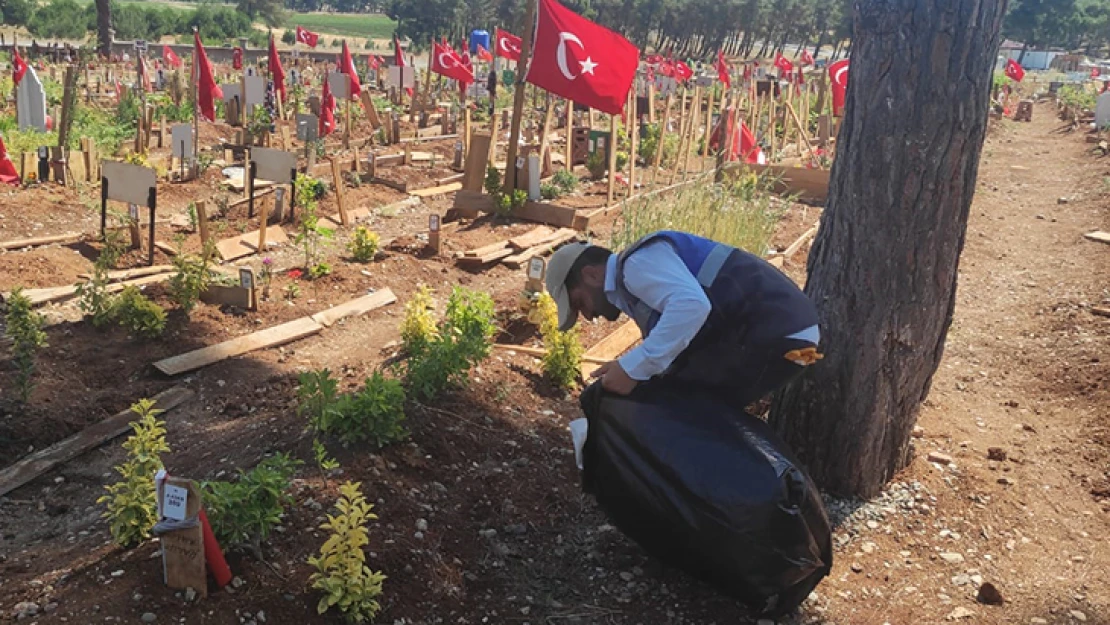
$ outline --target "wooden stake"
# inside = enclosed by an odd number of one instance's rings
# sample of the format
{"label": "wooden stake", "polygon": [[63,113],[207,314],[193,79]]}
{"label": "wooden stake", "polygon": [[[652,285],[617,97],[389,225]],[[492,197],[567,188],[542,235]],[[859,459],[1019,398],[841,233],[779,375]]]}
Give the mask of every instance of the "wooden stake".
{"label": "wooden stake", "polygon": [[685,114],[686,95],[686,88],[684,87],[682,96],[681,107],[679,113],[679,129],[680,135],[678,152],[670,173],[668,180],[668,184],[673,184],[679,168],[682,164],[683,160],[684,151],[690,149],[686,141],[692,116]]}
{"label": "wooden stake", "polygon": [[661,162],[661,158],[663,151],[664,140],[669,124],[673,99],[673,93],[668,93],[665,104],[665,109],[663,119],[659,129],[658,140],[654,157],[651,183],[654,188],[656,181],[658,172]]}
{"label": "wooden stake", "polygon": [[636,90],[634,86],[631,91],[630,116],[631,123],[629,128],[630,142],[629,168],[628,191],[627,197],[633,197],[635,190],[635,163],[636,159],[639,129],[639,122],[638,118]]}
{"label": "wooden stake", "polygon": [[617,175],[616,166],[617,141],[618,127],[617,116],[611,114],[610,119],[610,132],[608,150],[609,148],[608,179],[607,207],[614,203],[616,175]]}
{"label": "wooden stake", "polygon": [[200,200],[195,203],[195,208],[199,233],[202,245],[202,247],[206,244],[209,238],[207,213],[206,210],[206,201]]}
{"label": "wooden stake", "polygon": [[573,102],[567,98],[565,115],[566,119],[566,139],[564,168],[568,171],[573,171],[573,138],[574,132],[573,125]]}
{"label": "wooden stake", "polygon": [[767,162],[771,163],[775,160],[776,144],[776,100],[774,96],[774,91],[775,85],[773,82],[771,93],[769,97],[769,149],[770,153],[767,156]]}
{"label": "wooden stake", "polygon": [[428,233],[429,245],[436,255],[440,254],[441,250],[440,227],[440,216],[434,213],[429,215],[429,222]]}
{"label": "wooden stake", "polygon": [[555,103],[554,98],[549,96],[542,129],[542,134],[540,138],[539,160],[541,167],[541,171],[548,157],[547,153],[550,148],[549,136],[551,132],[551,126],[553,122],[554,110]]}
{"label": "wooden stake", "polygon": [[[525,82],[522,76],[517,79],[514,101],[514,106],[506,164],[504,187],[505,193],[510,193],[516,189],[516,176],[517,172],[516,163],[525,96]],[[528,67],[531,52],[533,28],[525,28],[523,37],[521,54],[518,67],[523,68]],[[524,23],[529,24],[533,23],[536,10],[536,0],[529,0],[527,16]]]}
{"label": "wooden stake", "polygon": [[648,120],[649,124],[653,124],[656,122],[655,99],[655,92],[654,81],[648,81],[647,90]]}
{"label": "wooden stake", "polygon": [[[711,88],[707,90],[708,94],[708,100],[706,112],[705,138],[701,155],[702,159],[707,158],[709,151],[710,138],[712,131],[714,99],[714,90]],[[698,171],[704,170],[704,161],[701,166]],[[722,92],[722,101],[725,95]]]}
{"label": "wooden stake", "polygon": [[792,107],[788,104],[786,104],[787,110],[795,123],[802,141],[806,144],[810,157],[814,156],[814,148],[798,116]]}
{"label": "wooden stake", "polygon": [[349,221],[344,199],[345,193],[345,184],[341,174],[338,160],[332,157],[331,162],[331,167],[336,191],[336,195],[341,224],[344,226],[349,226]]}
{"label": "wooden stake", "polygon": [[699,86],[695,86],[691,113],[690,118],[686,149],[683,153],[682,179],[685,180],[687,176],[690,155],[691,151],[698,152],[694,149],[693,140],[697,132],[700,128],[700,123],[701,95]]}

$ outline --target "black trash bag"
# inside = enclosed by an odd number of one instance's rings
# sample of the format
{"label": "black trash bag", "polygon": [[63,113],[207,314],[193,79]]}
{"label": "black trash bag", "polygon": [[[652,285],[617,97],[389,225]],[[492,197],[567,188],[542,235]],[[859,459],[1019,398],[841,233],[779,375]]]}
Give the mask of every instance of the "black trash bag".
{"label": "black trash bag", "polygon": [[627,398],[608,393],[597,382],[583,393],[580,402],[590,425],[583,451],[583,486],[610,518],[614,525],[658,559],[712,584],[766,616],[778,616],[794,610],[832,569],[831,528],[816,487],[777,435],[764,422],[705,393],[694,393],[656,382],[640,386]]}

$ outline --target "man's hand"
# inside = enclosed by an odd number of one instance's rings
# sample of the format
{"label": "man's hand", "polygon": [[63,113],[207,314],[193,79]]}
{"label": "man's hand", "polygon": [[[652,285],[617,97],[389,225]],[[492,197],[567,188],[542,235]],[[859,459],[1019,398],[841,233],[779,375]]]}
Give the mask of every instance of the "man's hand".
{"label": "man's hand", "polygon": [[621,366],[618,361],[614,360],[602,365],[591,374],[591,378],[601,378],[603,388],[613,393],[624,396],[630,394],[639,383],[630,377]]}

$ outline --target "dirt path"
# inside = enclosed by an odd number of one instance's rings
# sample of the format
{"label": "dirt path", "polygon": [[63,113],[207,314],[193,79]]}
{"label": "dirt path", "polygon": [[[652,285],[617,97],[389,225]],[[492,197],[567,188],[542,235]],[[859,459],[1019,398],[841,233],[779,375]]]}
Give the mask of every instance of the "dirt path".
{"label": "dirt path", "polygon": [[[1110,475],[1110,366],[1101,352],[1110,340],[1110,319],[1092,315],[1087,306],[1110,303],[1110,246],[1084,241],[1081,233],[1110,225],[1104,179],[1110,165],[1087,154],[1081,136],[1056,134],[1049,105],[1038,107],[1031,125],[1002,121],[988,137],[962,263],[958,304],[946,355],[921,418],[916,460],[877,500],[867,502],[830,501],[838,544],[834,571],[790,623],[862,624],[945,623],[1110,623]],[[381,519],[371,527],[371,565],[387,573],[381,623],[496,623],[717,624],[750,622],[744,609],[680,574],[661,567],[613,529],[579,487],[565,424],[579,415],[573,400],[538,383],[532,358],[500,352],[476,370],[469,390],[409,417],[412,441],[375,453],[363,448],[335,449],[347,478],[359,480]],[[315,616],[316,595],[307,589],[307,560],[324,540],[316,530],[336,485],[308,467],[295,480],[296,502],[264,548],[272,569],[246,557],[231,562],[245,586],[191,605],[161,585],[161,566],[154,543],[126,552],[112,546],[95,500],[121,456],[118,441],[51,472],[0,501],[0,622],[13,619],[16,602],[33,601],[45,611],[25,622],[137,622],[149,611],[159,622],[256,623],[262,609],[268,625],[338,622]],[[327,366],[351,387],[390,354],[400,309],[396,307],[295,345],[212,366],[182,380],[199,393],[194,403],[169,416],[172,452],[166,460],[176,474],[211,479],[254,465],[263,454],[285,450],[311,463],[309,440],[293,399],[296,371]],[[400,256],[371,269],[391,279],[402,296],[419,280],[441,288],[459,282],[496,293],[502,308],[515,300],[520,274],[498,269],[470,277],[447,265]],[[974,601],[981,581],[996,585],[1006,601],[999,607]],[[952,464],[929,463],[930,451],[950,456]]]}
{"label": "dirt path", "polygon": [[[818,592],[829,599],[828,614],[837,622],[881,623],[934,622],[964,618],[973,623],[1110,622],[1110,501],[1107,486],[1110,398],[1110,364],[1102,353],[1110,341],[1110,320],[1090,314],[1087,305],[1105,305],[1110,293],[1110,247],[1083,240],[1082,233],[1107,226],[1106,163],[1086,154],[1081,135],[1057,133],[1051,105],[1042,105],[1029,125],[1003,120],[989,133],[962,258],[957,309],[944,360],[919,421],[925,434],[917,442],[917,458],[899,481],[919,487],[888,491],[883,504],[906,502],[905,491],[917,496],[912,507],[894,505],[896,514],[883,514],[880,506],[868,505],[838,532],[843,545],[834,575]],[[1007,603],[988,607],[974,602],[979,578],[997,586]],[[929,452],[951,456],[953,465],[927,462]]]}

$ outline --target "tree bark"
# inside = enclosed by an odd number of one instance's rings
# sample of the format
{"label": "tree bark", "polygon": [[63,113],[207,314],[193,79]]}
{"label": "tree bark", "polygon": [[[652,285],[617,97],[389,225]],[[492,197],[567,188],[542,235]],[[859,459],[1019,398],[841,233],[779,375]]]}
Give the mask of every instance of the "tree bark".
{"label": "tree bark", "polygon": [[1006,0],[858,0],[855,8],[852,64],[846,106],[831,177],[828,203],[808,263],[807,293],[819,308],[824,358],[775,398],[770,421],[801,457],[819,485],[837,494],[871,497],[910,460],[910,434],[941,358],[954,307],[958,265],[987,125],[990,89]]}
{"label": "tree bark", "polygon": [[110,57],[111,53],[111,45],[114,33],[112,27],[110,0],[96,0],[98,40],[98,54],[104,57]]}

